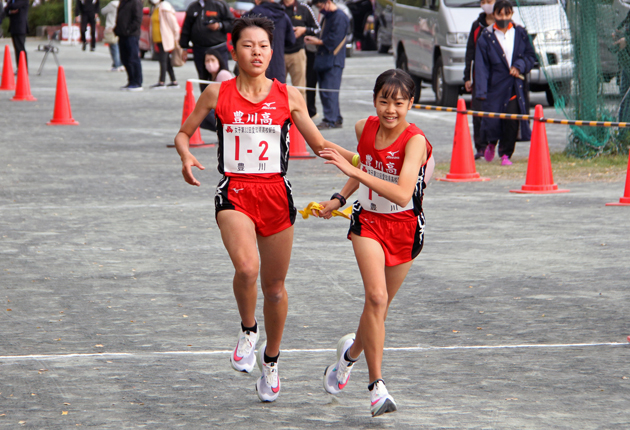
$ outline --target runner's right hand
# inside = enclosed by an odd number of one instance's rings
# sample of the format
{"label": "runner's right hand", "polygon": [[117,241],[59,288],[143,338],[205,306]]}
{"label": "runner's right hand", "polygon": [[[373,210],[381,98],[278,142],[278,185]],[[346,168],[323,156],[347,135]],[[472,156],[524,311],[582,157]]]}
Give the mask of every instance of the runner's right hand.
{"label": "runner's right hand", "polygon": [[205,167],[201,165],[195,157],[191,154],[187,157],[182,159],[182,173],[186,182],[191,185],[200,186],[200,182],[193,176],[192,171],[193,166],[198,168],[201,170],[205,170]]}

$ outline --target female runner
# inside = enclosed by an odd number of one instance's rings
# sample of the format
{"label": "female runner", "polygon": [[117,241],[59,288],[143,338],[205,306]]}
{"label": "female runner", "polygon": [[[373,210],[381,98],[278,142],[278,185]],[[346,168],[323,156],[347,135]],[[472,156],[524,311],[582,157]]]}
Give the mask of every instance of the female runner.
{"label": "female runner", "polygon": [[[216,189],[215,198],[216,217],[224,243],[235,269],[233,288],[241,319],[238,341],[230,359],[233,368],[239,371],[252,372],[256,360],[263,374],[256,384],[257,395],[263,401],[273,402],[279,395],[280,383],[277,364],[288,305],[288,299],[284,284],[289,264],[293,238],[293,228],[296,212],[293,202],[290,183],[285,178],[289,155],[289,128],[293,121],[316,155],[325,148],[333,148],[351,161],[353,153],[326,141],[310,119],[304,99],[298,90],[264,76],[272,55],[273,22],[265,18],[243,18],[236,21],[232,33],[232,59],[238,63],[240,74],[237,78],[209,85],[200,97],[195,109],[182,126],[175,139],[175,144],[182,161],[182,172],[186,182],[197,187],[201,183],[192,175],[192,167],[205,169],[189,151],[189,138],[212,108],[216,110],[217,123],[219,172],[224,175]],[[255,314],[259,267],[264,301],[263,311],[267,343],[259,348],[257,361],[255,352],[258,330]]]}
{"label": "female runner", "polygon": [[348,236],[352,243],[365,288],[365,304],[356,334],[350,334],[341,338],[337,347],[337,362],[326,368],[323,381],[326,392],[338,394],[346,386],[353,365],[364,350],[369,372],[369,390],[371,394],[371,414],[375,416],[396,410],[396,403],[385,387],[381,372],[385,333],[385,321],[390,303],[407,275],[413,260],[421,252],[424,235],[424,217],[422,209],[423,190],[427,184],[427,160],[431,159],[432,148],[421,130],[406,121],[406,114],[413,104],[414,80],[403,70],[389,70],[378,76],[373,92],[374,104],[377,115],[358,121],[355,127],[361,166],[356,168],[334,149],[324,149],[320,154],[350,178],[343,189],[329,201],[320,203],[325,207],[319,211],[319,217],[330,218],[331,212],[343,206],[347,198],[358,189],[358,199],[354,204]]}

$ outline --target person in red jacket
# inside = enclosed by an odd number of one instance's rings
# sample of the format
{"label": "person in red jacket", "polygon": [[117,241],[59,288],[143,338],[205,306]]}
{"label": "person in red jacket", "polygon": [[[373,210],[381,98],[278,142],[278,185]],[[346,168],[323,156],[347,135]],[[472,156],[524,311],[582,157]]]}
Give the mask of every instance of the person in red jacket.
{"label": "person in red jacket", "polygon": [[[232,59],[237,62],[240,72],[237,78],[209,85],[200,97],[193,112],[182,126],[175,139],[175,144],[182,161],[182,172],[186,182],[197,187],[201,183],[192,175],[192,168],[205,169],[189,151],[189,138],[213,108],[216,113],[216,126],[219,143],[218,154],[218,170],[223,176],[216,189],[215,198],[216,221],[221,231],[222,239],[235,269],[232,285],[241,320],[237,344],[230,358],[232,367],[238,371],[251,372],[257,362],[262,374],[255,384],[260,401],[271,402],[277,399],[281,388],[278,373],[278,358],[288,307],[288,298],[285,285],[293,241],[293,225],[297,212],[294,206],[291,185],[286,178],[289,158],[289,129],[294,123],[316,155],[326,148],[334,148],[348,160],[352,160],[354,154],[324,139],[310,118],[304,98],[298,90],[266,77],[266,72],[272,58],[273,22],[266,17],[236,19],[232,33]],[[255,349],[258,338],[258,326],[255,314],[257,298],[257,280],[259,272],[264,300],[264,323],[267,340],[259,349],[257,358]]]}

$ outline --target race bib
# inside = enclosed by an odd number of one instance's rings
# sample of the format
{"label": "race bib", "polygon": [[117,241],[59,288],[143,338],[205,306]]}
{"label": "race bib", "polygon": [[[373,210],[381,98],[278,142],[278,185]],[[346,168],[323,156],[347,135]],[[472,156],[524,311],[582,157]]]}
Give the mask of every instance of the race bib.
{"label": "race bib", "polygon": [[[411,199],[406,206],[400,206],[381,196],[377,193],[360,182],[358,193],[358,199],[362,207],[367,211],[385,214],[401,212],[413,209],[413,199]],[[383,180],[398,184],[398,176],[374,169],[368,166],[364,166],[364,170],[371,175]]]}
{"label": "race bib", "polygon": [[223,163],[225,172],[247,174],[281,173],[281,155],[280,151],[281,129],[280,125],[255,125],[227,124],[223,127]]}

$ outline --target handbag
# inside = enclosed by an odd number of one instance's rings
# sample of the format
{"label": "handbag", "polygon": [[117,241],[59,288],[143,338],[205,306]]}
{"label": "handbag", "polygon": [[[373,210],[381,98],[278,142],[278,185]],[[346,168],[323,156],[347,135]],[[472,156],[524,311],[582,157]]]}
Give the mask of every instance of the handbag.
{"label": "handbag", "polygon": [[177,44],[176,44],[173,50],[170,54],[170,58],[171,64],[174,67],[180,67],[184,65],[186,61],[184,55],[188,55],[185,53],[183,48]]}
{"label": "handbag", "polygon": [[117,44],[118,42],[118,38],[114,33],[113,28],[106,28],[104,31],[103,42],[109,44]]}
{"label": "handbag", "polygon": [[[322,53],[318,50],[313,66],[313,70],[316,72],[323,72],[332,69],[334,65],[334,59],[344,45],[346,41],[347,35],[342,40],[332,53],[328,52],[326,53]],[[322,26],[322,34],[324,29],[326,22]]]}

